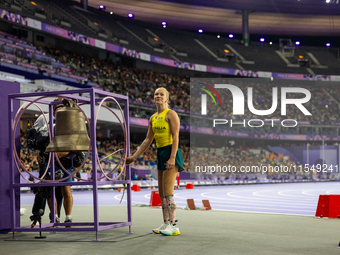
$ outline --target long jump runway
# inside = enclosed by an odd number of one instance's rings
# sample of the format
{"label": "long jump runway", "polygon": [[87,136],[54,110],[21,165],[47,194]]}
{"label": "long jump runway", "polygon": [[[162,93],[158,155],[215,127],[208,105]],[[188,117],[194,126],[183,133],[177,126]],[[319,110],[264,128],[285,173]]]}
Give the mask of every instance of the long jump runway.
{"label": "long jump runway", "polygon": [[[209,199],[212,209],[217,210],[236,211],[260,213],[266,213],[315,216],[319,195],[324,194],[340,194],[340,182],[319,182],[317,183],[293,183],[271,184],[236,185],[222,186],[194,187],[194,189],[189,190],[182,188],[175,191],[174,199],[179,207],[185,207],[188,199],[194,199],[196,207],[202,207],[202,199]],[[121,204],[119,203],[123,194],[113,190],[102,190],[98,192],[98,204],[106,206],[110,205],[117,206],[117,205],[126,206],[126,193]],[[73,191],[74,205],[87,206],[92,205],[93,198],[92,191]],[[143,189],[139,192],[132,192],[132,205],[148,205],[149,203],[152,189]],[[34,200],[34,194],[21,194],[21,205],[32,205]]]}

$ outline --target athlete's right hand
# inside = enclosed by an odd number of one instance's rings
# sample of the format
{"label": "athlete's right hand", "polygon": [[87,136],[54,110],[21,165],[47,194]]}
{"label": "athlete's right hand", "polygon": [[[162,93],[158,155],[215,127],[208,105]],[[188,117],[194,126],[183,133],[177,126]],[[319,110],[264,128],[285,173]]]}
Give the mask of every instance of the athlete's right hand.
{"label": "athlete's right hand", "polygon": [[126,158],[126,165],[128,165],[134,162],[135,160],[136,159],[132,156],[130,156]]}

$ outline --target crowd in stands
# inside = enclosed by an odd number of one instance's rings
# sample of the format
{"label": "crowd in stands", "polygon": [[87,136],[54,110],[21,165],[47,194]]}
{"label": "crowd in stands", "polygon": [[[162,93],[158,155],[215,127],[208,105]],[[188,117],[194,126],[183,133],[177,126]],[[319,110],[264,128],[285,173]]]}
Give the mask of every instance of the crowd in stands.
{"label": "crowd in stands", "polygon": [[[116,65],[111,62],[73,53],[50,47],[35,46],[21,40],[14,36],[0,31],[0,61],[5,63],[18,65],[28,69],[34,70],[40,74],[46,73],[50,74],[57,74],[66,77],[73,78],[80,83],[92,82],[97,84],[105,90],[114,93],[128,95],[131,101],[153,104],[153,93],[156,88],[165,86],[170,93],[170,108],[184,109],[188,110],[190,108],[189,101],[190,94],[189,83],[189,77],[155,72],[151,70],[146,70],[135,68],[129,68]],[[181,88],[180,93],[178,93],[178,88]]]}
{"label": "crowd in stands", "polygon": [[[123,67],[108,61],[68,52],[50,47],[37,47],[8,34],[2,32],[0,40],[0,54],[1,61],[10,61],[19,65],[23,65],[27,68],[39,69],[39,72],[57,73],[64,76],[81,77],[78,81],[83,83],[85,80],[96,83],[105,90],[115,93],[120,94],[128,95],[131,101],[153,104],[153,91],[159,87],[166,87],[170,94],[170,107],[180,109],[189,110],[192,112],[200,112],[200,93],[193,92],[190,99],[189,77],[155,72],[151,70]],[[309,121],[313,123],[334,122],[339,122],[340,118],[338,111],[338,103],[332,95],[336,95],[338,91],[336,85],[330,83],[326,86],[316,85],[314,82],[311,86],[305,87],[311,92],[312,96],[311,101],[303,105],[313,114],[310,116],[306,116],[295,106],[288,105],[286,117],[281,115],[280,103],[278,105],[277,110],[273,113],[264,117],[268,119],[296,119],[300,121]],[[245,105],[247,107],[247,87],[253,87],[253,103],[256,110],[269,109],[272,104],[272,88],[274,83],[270,82],[266,83],[262,82],[258,82],[228,78],[221,83],[236,85],[243,90],[245,97]],[[224,106],[215,108],[213,100],[208,100],[208,114],[212,113],[222,118],[243,119],[241,118],[254,119],[259,117],[252,113],[245,107],[245,114],[243,116],[233,115],[232,105],[225,102],[232,102],[232,97],[230,92],[226,89],[219,89],[218,91]],[[288,98],[296,98],[301,97],[301,94],[288,93]],[[280,86],[278,86],[278,97],[280,102]],[[191,90],[198,86],[192,84]],[[293,84],[288,84],[284,87],[293,86]],[[138,116],[137,112],[134,116]]]}
{"label": "crowd in stands", "polygon": [[[132,167],[139,168],[144,168],[149,166],[155,168],[157,164],[157,150],[155,144],[156,143],[152,143],[148,149],[132,164]],[[118,142],[114,139],[103,139],[98,142],[99,145],[97,150],[108,155],[114,152],[124,148],[124,142]],[[185,171],[189,171],[189,162],[190,158],[189,147],[184,145],[179,145],[183,155],[184,165]],[[135,153],[140,145],[132,142],[130,146],[131,155]],[[119,157],[123,152],[121,151]]]}
{"label": "crowd in stands", "polygon": [[[202,148],[194,147],[190,149],[188,146],[180,145],[180,148],[183,154],[184,164],[184,171],[189,172],[195,172],[195,166],[202,166],[206,165],[217,164],[221,166],[228,165],[236,166],[237,170],[242,166],[253,166],[262,164],[275,166],[286,165],[296,165],[296,163],[290,160],[288,156],[279,154],[269,153],[267,150],[261,149],[260,153],[254,153],[250,148],[234,147],[229,147],[227,146],[219,148],[209,147],[211,148]],[[107,171],[112,169],[118,162],[119,157],[123,154],[123,151],[118,151],[124,148],[124,142],[118,142],[114,139],[101,139],[97,141],[98,154],[104,157],[111,156],[108,161],[103,162],[102,167]],[[26,140],[23,133],[20,139],[21,142],[20,153],[21,162],[28,171],[38,171],[39,167],[37,159],[37,151],[34,150],[27,147]],[[156,163],[157,165],[156,158],[157,153],[155,144],[153,143],[143,155],[134,162],[131,167],[143,169],[155,169]],[[88,173],[92,172],[92,160],[88,158],[81,172]],[[139,144],[131,143],[131,155],[138,149]]]}
{"label": "crowd in stands", "polygon": [[[156,88],[161,87],[166,87],[170,94],[171,107],[181,109],[189,109],[189,100],[190,94],[188,77],[180,77],[175,75],[155,72],[151,70],[146,70],[142,69],[121,67],[110,62],[72,53],[49,47],[42,48],[47,55],[53,57],[59,62],[70,68],[72,72],[85,76],[91,81],[99,84],[104,90],[119,94],[128,95],[132,101],[153,104],[153,93]],[[178,88],[182,88],[179,94],[178,92]]]}
{"label": "crowd in stands", "polygon": [[[153,104],[153,92],[159,87],[165,87],[170,93],[170,107],[195,112],[200,112],[201,103],[200,92],[193,92],[193,84],[190,89],[189,77],[156,72],[149,70],[119,66],[109,61],[103,60],[68,52],[50,47],[36,47],[2,32],[1,37],[6,40],[0,40],[0,60],[9,63],[34,65],[41,71],[73,74],[84,78],[89,81],[96,83],[105,90],[114,93],[128,95],[131,101],[143,103]],[[340,116],[338,112],[338,99],[333,97],[339,93],[337,86],[332,84],[326,87],[314,84],[306,87],[312,94],[312,99],[304,106],[311,112],[313,116],[305,116],[297,107],[287,106],[287,116],[281,116],[280,102],[275,112],[264,117],[270,119],[296,119],[300,121],[309,121],[313,123],[328,122],[340,122]],[[213,100],[208,100],[208,115],[212,115],[211,109],[217,109],[216,116],[223,118],[227,117],[237,120],[242,118],[255,119],[259,117],[249,111],[247,105],[247,87],[253,87],[253,102],[255,109],[269,109],[272,104],[272,91],[273,83],[234,80],[230,78],[226,78],[223,83],[236,85],[241,88],[245,96],[245,116],[233,115],[232,104],[227,102],[232,102],[231,93],[227,90],[219,92],[224,106],[215,108]],[[250,165],[261,162],[274,165],[279,163],[292,164],[288,159],[287,163],[279,154],[268,159],[264,154],[253,154],[245,149],[225,148],[224,154],[228,157],[218,157],[213,150],[197,150],[193,148],[190,152],[188,147],[180,145],[184,158],[185,171],[192,171],[189,163],[192,159],[192,165],[199,165],[208,159],[217,160],[222,165],[226,163],[237,166],[244,163]],[[26,147],[23,140],[20,152],[22,162],[30,171],[39,169],[36,158],[36,152]],[[153,144],[136,162],[136,166],[155,166],[156,149]],[[123,147],[123,143],[107,139],[98,144],[99,151],[109,154],[118,149]],[[85,163],[84,172],[91,172],[91,160]],[[131,110],[131,116],[138,117],[151,117],[142,115],[137,111]],[[53,59],[53,63],[60,63],[59,67],[54,67],[48,63],[47,58]],[[137,149],[138,144],[131,143],[131,154]],[[298,98],[302,95],[289,94],[287,98]],[[37,56],[46,56],[43,61],[38,61]],[[277,86],[279,102],[280,98],[280,86]],[[26,55],[23,50],[32,53]],[[190,92],[194,93],[194,97],[190,97]],[[284,87],[294,86],[291,84]]]}
{"label": "crowd in stands", "polygon": [[[124,142],[118,142],[114,139],[98,139],[97,142],[98,153],[100,158],[106,158],[109,160],[106,160],[101,163],[104,170],[109,171],[115,167],[123,153],[124,146]],[[37,159],[38,152],[35,150],[27,147],[27,142],[24,133],[22,131],[20,139],[21,146],[20,147],[20,158],[21,162],[29,172],[34,171],[39,171],[39,165]],[[156,169],[157,161],[156,157],[157,153],[155,144],[153,143],[132,165],[132,167],[143,169]],[[180,145],[183,155],[185,171],[189,171],[189,147],[184,145]],[[91,158],[88,158],[81,171],[81,172],[86,173],[92,173],[92,162]],[[135,152],[140,144],[131,143],[131,155]],[[97,169],[98,173],[100,171],[98,167]],[[119,167],[118,173],[120,169]]]}
{"label": "crowd in stands", "polygon": [[[122,67],[109,62],[50,48],[43,48],[47,55],[53,56],[57,60],[75,72],[79,74],[87,76],[89,80],[98,83],[103,89],[114,93],[128,95],[132,102],[153,104],[153,93],[156,88],[161,87],[166,87],[170,93],[170,107],[178,109],[189,110],[194,113],[200,112],[201,103],[200,94],[190,94],[189,77],[155,72],[151,70],[147,70],[135,68]],[[311,86],[305,87],[311,92],[312,98],[309,102],[303,105],[313,114],[310,116],[305,116],[300,109],[292,105],[287,105],[286,116],[281,115],[282,110],[280,105],[281,91],[281,86],[278,86],[278,105],[276,110],[272,114],[264,116],[267,119],[295,119],[298,121],[307,121],[320,124],[323,123],[340,122],[340,117],[338,113],[338,102],[331,96],[339,90],[334,85],[324,86],[314,84]],[[253,100],[254,108],[260,110],[265,110],[270,108],[272,104],[272,91],[273,83],[255,82],[251,82],[229,79],[225,79],[223,83],[236,85],[242,89],[245,96],[245,106],[247,105],[247,87],[253,87]],[[211,109],[217,110],[211,113],[221,118],[231,118],[235,120],[244,119],[257,119],[258,115],[251,113],[247,106],[245,109],[245,116],[233,115],[232,105],[225,102],[232,102],[232,97],[229,91],[218,90],[224,106],[215,108],[213,100],[208,100],[208,116]],[[280,131],[275,129],[269,132],[280,133],[298,133],[302,134],[307,130],[285,129]],[[136,117],[149,118],[151,114],[142,114],[132,106],[130,115]],[[294,93],[288,93],[287,98],[300,98],[302,94]],[[334,131],[329,133],[318,133],[326,135],[336,135]],[[189,126],[189,118],[182,122]],[[315,131],[307,134],[317,134]],[[293,86],[293,84],[284,86],[287,87]]]}
{"label": "crowd in stands", "polygon": [[[260,151],[256,150],[255,151],[248,147],[230,147],[227,146],[219,148],[206,148],[192,147],[190,151],[190,172],[211,173],[211,171],[208,171],[208,167],[213,166],[231,166],[224,169],[227,171],[218,171],[223,174],[240,173],[248,167],[248,173],[275,173],[275,171],[270,171],[269,166],[275,167],[276,166],[281,167],[281,165],[290,167],[290,173],[294,173],[294,170],[301,169],[297,163],[289,159],[289,156],[281,154],[276,154],[265,149],[261,149]],[[256,168],[254,167],[267,166],[267,168]],[[231,167],[235,166],[235,168]]]}
{"label": "crowd in stands", "polygon": [[85,76],[80,76],[83,74],[74,68],[69,68],[68,66],[72,67],[72,63],[67,63],[65,66],[62,62],[57,62],[55,58],[47,55],[44,48],[33,45],[25,41],[21,40],[15,36],[0,31],[0,60],[3,66],[11,67],[14,65],[20,66],[20,68],[15,68],[29,72],[43,75],[45,72],[49,76],[56,75],[55,78],[65,78],[69,81],[83,83],[89,79]]}
{"label": "crowd in stands", "polygon": [[23,132],[21,132],[20,141],[20,161],[22,165],[26,168],[26,170],[30,172],[35,171],[39,171],[39,165],[37,159],[37,151],[27,147],[27,143],[25,138]]}

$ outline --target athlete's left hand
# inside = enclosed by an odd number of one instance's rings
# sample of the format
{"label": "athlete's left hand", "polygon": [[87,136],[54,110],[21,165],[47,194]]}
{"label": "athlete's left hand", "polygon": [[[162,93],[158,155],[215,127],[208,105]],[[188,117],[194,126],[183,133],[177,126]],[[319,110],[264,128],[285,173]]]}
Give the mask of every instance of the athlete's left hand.
{"label": "athlete's left hand", "polygon": [[166,168],[168,169],[166,170],[169,170],[175,167],[175,159],[169,159],[167,162]]}

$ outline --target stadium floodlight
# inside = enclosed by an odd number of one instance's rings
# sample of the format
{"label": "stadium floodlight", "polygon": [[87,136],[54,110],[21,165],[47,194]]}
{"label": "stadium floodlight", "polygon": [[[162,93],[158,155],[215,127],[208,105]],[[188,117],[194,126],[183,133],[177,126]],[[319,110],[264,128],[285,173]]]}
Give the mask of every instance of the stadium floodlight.
{"label": "stadium floodlight", "polygon": [[220,38],[220,35],[217,35],[217,38]]}
{"label": "stadium floodlight", "polygon": [[128,18],[134,18],[134,14],[133,13],[129,13],[128,16]]}
{"label": "stadium floodlight", "polygon": [[300,45],[300,41],[296,41],[295,44],[295,45],[299,46],[297,45]]}
{"label": "stadium floodlight", "polygon": [[229,34],[229,38],[233,38],[235,36],[233,34]]}
{"label": "stadium floodlight", "polygon": [[101,5],[100,4],[99,9],[104,10],[107,8],[103,5]]}
{"label": "stadium floodlight", "polygon": [[111,16],[113,13],[114,12],[110,12]]}
{"label": "stadium floodlight", "polygon": [[203,29],[198,29],[199,34],[200,33],[203,33],[204,32]]}
{"label": "stadium floodlight", "polygon": [[329,47],[330,47],[331,44],[330,43],[326,43],[326,46]]}
{"label": "stadium floodlight", "polygon": [[260,38],[260,42],[264,42],[266,40],[264,38]]}

